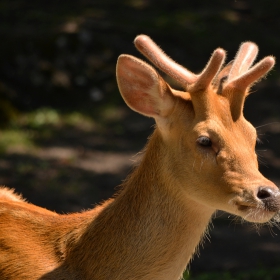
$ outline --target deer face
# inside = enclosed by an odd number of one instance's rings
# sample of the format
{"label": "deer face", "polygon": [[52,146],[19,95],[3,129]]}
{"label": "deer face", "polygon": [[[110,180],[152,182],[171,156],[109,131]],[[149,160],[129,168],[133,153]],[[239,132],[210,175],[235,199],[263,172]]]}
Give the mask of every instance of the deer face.
{"label": "deer face", "polygon": [[181,188],[188,198],[212,208],[226,211],[253,222],[268,222],[280,209],[280,193],[277,187],[270,181],[262,176],[258,169],[257,157],[255,152],[256,130],[243,116],[243,106],[245,98],[249,91],[249,87],[267,73],[274,66],[274,59],[268,56],[251,68],[258,50],[256,45],[252,43],[243,43],[234,61],[221,70],[222,65],[225,58],[225,52],[221,49],[217,49],[201,74],[196,75],[176,63],[166,56],[147,36],[142,35],[137,37],[135,41],[136,47],[158,67],[184,86],[187,91],[178,91],[171,88],[152,67],[142,61],[131,56],[125,55],[120,56],[117,67],[117,79],[122,96],[130,108],[144,115],[152,117],[156,120],[158,132],[165,146],[165,159],[164,163],[166,171]]}
{"label": "deer face", "polygon": [[255,148],[257,137],[255,129],[243,116],[233,122],[228,101],[219,95],[215,95],[215,103],[209,116],[196,115],[191,100],[178,99],[175,107],[163,130],[164,139],[167,143],[167,152],[170,156],[169,162],[173,161],[172,166],[168,166],[168,170],[178,179],[187,196],[205,205],[237,215],[251,222],[267,222],[279,211],[280,195],[278,188],[258,171],[258,162]]}

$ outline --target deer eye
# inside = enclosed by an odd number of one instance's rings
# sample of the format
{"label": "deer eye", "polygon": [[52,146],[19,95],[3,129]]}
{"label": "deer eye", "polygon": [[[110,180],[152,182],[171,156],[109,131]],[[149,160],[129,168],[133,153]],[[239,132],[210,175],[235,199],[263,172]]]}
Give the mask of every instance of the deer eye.
{"label": "deer eye", "polygon": [[206,136],[200,136],[197,140],[197,142],[200,146],[205,147],[210,147],[212,146],[212,142],[210,138]]}

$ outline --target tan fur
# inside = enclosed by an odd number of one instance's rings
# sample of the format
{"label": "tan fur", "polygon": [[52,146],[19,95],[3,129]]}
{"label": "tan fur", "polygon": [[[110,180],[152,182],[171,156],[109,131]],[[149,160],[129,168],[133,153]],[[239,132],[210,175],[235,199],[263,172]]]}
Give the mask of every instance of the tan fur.
{"label": "tan fur", "polygon": [[[124,99],[132,109],[142,114],[155,118],[157,125],[145,149],[144,158],[122,185],[122,189],[115,198],[111,199],[89,211],[66,215],[60,215],[25,202],[21,197],[4,187],[0,189],[0,280],[33,280],[37,279],[68,280],[179,280],[204,234],[212,215],[217,208],[254,222],[267,222],[280,210],[279,191],[275,185],[260,174],[254,149],[256,138],[255,129],[238,113],[243,104],[244,98],[238,98],[236,113],[232,95],[238,88],[237,76],[232,85],[230,81],[224,82],[227,88],[223,89],[225,71],[218,75],[225,54],[220,48],[214,55],[200,77],[186,71],[177,80],[186,82],[187,92],[176,91],[170,88],[151,66],[131,56],[120,56],[117,67],[117,75],[119,87]],[[197,141],[202,136],[208,136],[212,142],[211,148],[199,145]],[[273,196],[266,198],[260,197],[260,188],[265,186],[273,192]],[[179,68],[173,62],[167,72],[175,78]],[[159,51],[156,45],[152,45],[152,54],[156,55]],[[141,37],[141,48],[146,46],[146,37]],[[161,52],[157,58],[165,61],[166,57]],[[254,74],[256,79],[261,78],[257,68]],[[157,65],[169,66],[161,61]],[[247,93],[248,84],[242,95]],[[235,73],[241,72],[236,68]],[[246,69],[242,68],[242,75]]]}

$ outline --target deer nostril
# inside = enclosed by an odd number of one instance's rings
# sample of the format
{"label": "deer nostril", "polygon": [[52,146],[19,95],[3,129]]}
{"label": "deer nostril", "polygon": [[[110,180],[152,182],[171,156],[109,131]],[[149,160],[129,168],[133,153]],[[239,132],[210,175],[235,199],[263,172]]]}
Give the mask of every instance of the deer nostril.
{"label": "deer nostril", "polygon": [[258,191],[257,196],[260,200],[264,200],[275,196],[276,194],[271,188],[267,187],[260,187]]}

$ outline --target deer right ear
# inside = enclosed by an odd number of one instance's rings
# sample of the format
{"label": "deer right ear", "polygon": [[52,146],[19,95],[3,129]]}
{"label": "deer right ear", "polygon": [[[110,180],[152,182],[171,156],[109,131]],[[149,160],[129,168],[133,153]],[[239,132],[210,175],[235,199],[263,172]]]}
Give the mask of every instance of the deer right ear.
{"label": "deer right ear", "polygon": [[170,88],[168,85],[153,68],[144,62],[130,55],[121,55],[118,60],[116,72],[117,74],[117,80],[119,89],[124,100],[129,107],[135,111],[141,114],[155,118],[160,117],[166,117],[171,111],[174,105],[174,98]]}

